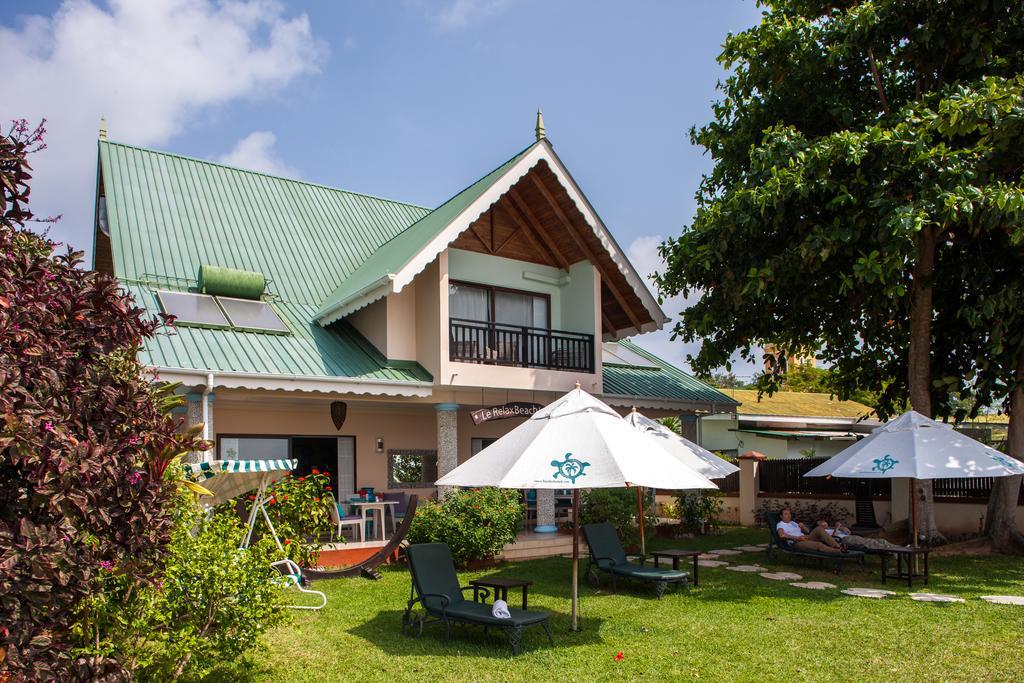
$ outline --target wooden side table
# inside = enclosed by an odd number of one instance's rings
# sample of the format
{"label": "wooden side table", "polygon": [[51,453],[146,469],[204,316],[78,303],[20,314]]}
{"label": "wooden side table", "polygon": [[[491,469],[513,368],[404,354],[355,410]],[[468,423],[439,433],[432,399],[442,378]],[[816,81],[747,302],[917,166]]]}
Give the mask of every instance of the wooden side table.
{"label": "wooden side table", "polygon": [[699,586],[698,569],[698,557],[703,551],[680,549],[667,549],[663,550],[652,551],[651,555],[654,561],[655,568],[659,567],[659,558],[663,557],[672,559],[672,566],[674,570],[680,570],[680,559],[686,557],[691,557],[693,566],[692,575],[693,582],[692,583],[694,587]]}
{"label": "wooden side table", "polygon": [[508,601],[508,590],[511,588],[521,588],[522,592],[522,609],[526,611],[528,604],[528,588],[534,582],[527,580],[504,577],[486,577],[478,579],[470,580],[468,584],[474,588],[474,602],[479,602],[479,589],[484,588],[488,588],[493,589],[494,599],[500,599]]}
{"label": "wooden side table", "polygon": [[[898,580],[906,579],[908,587],[912,587],[914,578],[923,578],[925,586],[929,584],[929,558],[930,548],[920,547],[901,547],[899,548],[886,548],[881,557],[882,582],[885,583],[890,578]],[[888,560],[890,555],[896,555],[896,574],[888,573]],[[923,556],[923,573],[915,571],[915,561],[918,556]],[[905,560],[906,566],[906,571],[902,568]]]}

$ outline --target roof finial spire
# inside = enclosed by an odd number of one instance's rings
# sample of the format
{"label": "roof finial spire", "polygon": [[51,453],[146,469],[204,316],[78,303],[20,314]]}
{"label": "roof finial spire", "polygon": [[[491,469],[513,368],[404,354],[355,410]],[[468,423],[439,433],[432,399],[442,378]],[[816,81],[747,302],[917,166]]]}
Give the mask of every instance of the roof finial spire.
{"label": "roof finial spire", "polygon": [[543,118],[542,110],[538,107],[536,118],[536,122],[535,131],[536,141],[540,141],[542,139],[546,139],[546,133]]}
{"label": "roof finial spire", "polygon": [[99,140],[103,141],[107,140],[107,125],[104,117],[101,115],[99,127]]}

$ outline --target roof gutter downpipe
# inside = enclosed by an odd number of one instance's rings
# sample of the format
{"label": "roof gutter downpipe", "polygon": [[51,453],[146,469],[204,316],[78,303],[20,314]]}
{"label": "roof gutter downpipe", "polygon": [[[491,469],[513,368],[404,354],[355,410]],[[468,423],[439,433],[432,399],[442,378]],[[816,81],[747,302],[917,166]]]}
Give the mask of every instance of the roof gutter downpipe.
{"label": "roof gutter downpipe", "polygon": [[[203,440],[209,441],[212,435],[210,428],[211,409],[209,397],[213,393],[214,381],[214,373],[207,373],[206,382],[202,395]],[[209,460],[212,456],[204,456],[204,459]]]}

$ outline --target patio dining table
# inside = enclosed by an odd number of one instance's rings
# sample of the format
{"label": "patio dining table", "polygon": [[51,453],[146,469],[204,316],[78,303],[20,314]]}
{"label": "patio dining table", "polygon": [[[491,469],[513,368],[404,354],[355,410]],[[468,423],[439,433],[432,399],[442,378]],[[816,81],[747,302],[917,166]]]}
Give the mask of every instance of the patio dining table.
{"label": "patio dining table", "polygon": [[[356,506],[362,518],[362,522],[364,530],[368,517],[368,513],[372,516],[374,512],[377,512],[379,517],[379,540],[384,541],[385,537],[384,527],[386,506],[394,506],[398,504],[398,501],[391,501],[378,499],[374,501],[360,500],[349,500],[350,504]],[[394,522],[394,515],[392,514],[393,524]]]}

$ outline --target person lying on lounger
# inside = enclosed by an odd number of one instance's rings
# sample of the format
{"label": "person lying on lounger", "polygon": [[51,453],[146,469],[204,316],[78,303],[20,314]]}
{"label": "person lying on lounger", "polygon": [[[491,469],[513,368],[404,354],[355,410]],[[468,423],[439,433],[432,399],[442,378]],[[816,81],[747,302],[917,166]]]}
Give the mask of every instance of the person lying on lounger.
{"label": "person lying on lounger", "polygon": [[837,521],[834,527],[830,527],[828,521],[824,518],[818,520],[817,524],[818,528],[821,528],[833,538],[839,541],[842,545],[857,549],[883,550],[900,547],[885,539],[879,538],[869,538],[853,534],[849,528]]}
{"label": "person lying on lounger", "polygon": [[845,547],[838,542],[828,531],[827,523],[823,529],[820,525],[811,530],[793,519],[792,510],[787,507],[780,512],[781,519],[777,525],[777,534],[782,541],[791,543],[795,550],[830,553],[840,553],[846,551]]}

